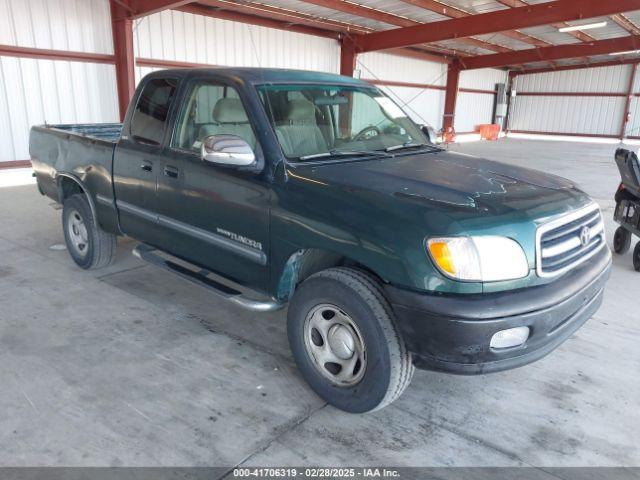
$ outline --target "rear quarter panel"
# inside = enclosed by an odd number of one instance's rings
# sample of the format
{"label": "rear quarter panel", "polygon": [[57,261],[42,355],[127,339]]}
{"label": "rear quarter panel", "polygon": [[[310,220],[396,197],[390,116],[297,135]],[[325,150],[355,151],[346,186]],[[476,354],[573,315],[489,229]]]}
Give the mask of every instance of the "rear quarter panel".
{"label": "rear quarter panel", "polygon": [[68,177],[79,183],[88,195],[95,208],[98,224],[108,232],[119,233],[112,186],[112,162],[115,143],[108,141],[75,134],[54,127],[36,126],[31,129],[29,144],[31,160],[40,190],[47,196],[58,202],[62,201],[60,183],[64,177]]}

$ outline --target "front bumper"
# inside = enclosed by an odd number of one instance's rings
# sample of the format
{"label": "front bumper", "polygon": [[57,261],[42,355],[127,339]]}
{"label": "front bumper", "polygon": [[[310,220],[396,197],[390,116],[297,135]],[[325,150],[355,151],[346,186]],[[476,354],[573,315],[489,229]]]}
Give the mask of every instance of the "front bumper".
{"label": "front bumper", "polygon": [[[518,367],[536,361],[549,353],[567,339],[595,313],[602,303],[604,288],[611,271],[611,253],[606,246],[591,259],[549,284],[517,290],[484,294],[460,295],[439,295],[419,293],[387,285],[385,289],[409,349],[413,353],[416,367],[468,375],[489,373]],[[490,339],[497,331],[527,325],[531,331],[528,340],[520,346],[503,349],[490,349]]]}

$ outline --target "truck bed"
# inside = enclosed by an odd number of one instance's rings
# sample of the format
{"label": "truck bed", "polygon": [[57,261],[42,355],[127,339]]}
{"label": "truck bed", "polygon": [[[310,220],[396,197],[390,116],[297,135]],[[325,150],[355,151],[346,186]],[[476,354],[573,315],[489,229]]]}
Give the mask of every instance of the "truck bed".
{"label": "truck bed", "polygon": [[115,223],[115,212],[112,183],[113,154],[120,137],[122,123],[105,123],[103,124],[68,124],[35,126],[31,128],[29,148],[32,164],[40,192],[59,202],[62,189],[69,186],[69,181],[78,185],[89,194],[90,200],[95,207],[99,222],[104,228]]}

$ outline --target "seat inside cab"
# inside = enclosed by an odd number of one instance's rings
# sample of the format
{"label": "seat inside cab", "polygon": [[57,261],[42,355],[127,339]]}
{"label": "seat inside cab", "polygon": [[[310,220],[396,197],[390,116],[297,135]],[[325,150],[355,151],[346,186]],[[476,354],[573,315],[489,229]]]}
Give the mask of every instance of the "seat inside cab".
{"label": "seat inside cab", "polygon": [[216,103],[212,115],[213,121],[212,123],[201,126],[196,141],[201,143],[206,136],[215,135],[228,134],[238,136],[245,140],[254,150],[256,139],[252,128],[240,98],[220,98]]}
{"label": "seat inside cab", "polygon": [[289,157],[299,157],[320,152],[327,151],[328,147],[327,142],[322,133],[317,123],[316,116],[316,107],[311,101],[304,99],[294,99],[287,102],[285,118],[276,123],[276,134],[286,156]]}
{"label": "seat inside cab", "polygon": [[205,83],[195,86],[180,116],[173,145],[186,150],[199,150],[203,141],[207,136],[225,134],[238,136],[245,140],[254,150],[256,146],[256,138],[243,104],[236,90],[227,86]]}

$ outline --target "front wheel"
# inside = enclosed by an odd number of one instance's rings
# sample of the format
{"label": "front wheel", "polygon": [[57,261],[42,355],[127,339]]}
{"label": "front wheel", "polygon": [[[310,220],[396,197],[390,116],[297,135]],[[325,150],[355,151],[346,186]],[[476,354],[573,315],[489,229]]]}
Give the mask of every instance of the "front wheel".
{"label": "front wheel", "polygon": [[326,270],[313,275],[303,282],[294,295],[288,309],[288,334],[290,346],[301,374],[318,395],[334,406],[347,412],[360,413],[380,409],[397,399],[410,383],[414,370],[411,357],[396,325],[390,305],[384,296],[380,284],[375,278],[360,270],[340,267]]}
{"label": "front wheel", "polygon": [[107,266],[112,262],[115,256],[116,244],[116,236],[101,229],[94,218],[88,200],[84,194],[75,194],[66,199],[63,204],[62,222],[67,250],[76,264],[84,269],[95,269]]}
{"label": "front wheel", "polygon": [[627,230],[621,226],[616,229],[614,234],[613,245],[615,253],[620,254],[624,254],[629,250],[631,241],[631,233]]}

